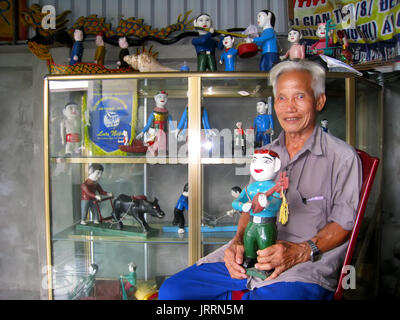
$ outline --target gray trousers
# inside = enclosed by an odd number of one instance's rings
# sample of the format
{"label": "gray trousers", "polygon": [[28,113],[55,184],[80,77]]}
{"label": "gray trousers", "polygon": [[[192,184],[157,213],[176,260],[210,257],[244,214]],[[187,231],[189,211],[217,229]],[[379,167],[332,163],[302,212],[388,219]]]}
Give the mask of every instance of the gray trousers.
{"label": "gray trousers", "polygon": [[89,207],[91,209],[93,217],[93,220],[98,220],[99,218],[99,216],[96,204],[95,203],[93,200],[81,200],[81,220],[86,220],[87,215]]}

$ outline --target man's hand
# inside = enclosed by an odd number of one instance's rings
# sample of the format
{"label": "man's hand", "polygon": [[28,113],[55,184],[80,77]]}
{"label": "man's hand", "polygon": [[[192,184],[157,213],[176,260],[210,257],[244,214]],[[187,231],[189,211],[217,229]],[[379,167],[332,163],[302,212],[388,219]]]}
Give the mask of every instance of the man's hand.
{"label": "man's hand", "polygon": [[299,263],[305,262],[310,259],[311,250],[309,246],[305,243],[295,243],[284,241],[277,241],[277,243],[265,249],[257,251],[257,259],[258,263],[254,266],[260,270],[268,270],[275,269],[274,272],[265,280],[270,280],[274,279],[281,273]]}
{"label": "man's hand", "polygon": [[235,279],[246,279],[247,277],[245,269],[241,265],[243,262],[244,251],[244,247],[242,242],[237,240],[233,240],[230,246],[225,250],[224,255],[224,261],[227,268],[229,272],[231,277]]}

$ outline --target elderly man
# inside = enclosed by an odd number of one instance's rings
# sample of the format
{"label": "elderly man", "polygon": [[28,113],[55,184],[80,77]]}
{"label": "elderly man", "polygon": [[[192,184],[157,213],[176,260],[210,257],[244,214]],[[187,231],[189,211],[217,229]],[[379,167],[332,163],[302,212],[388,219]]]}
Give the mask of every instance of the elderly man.
{"label": "elderly man", "polygon": [[325,73],[322,67],[312,62],[302,61],[286,61],[277,65],[271,70],[270,77],[275,98],[274,108],[283,130],[279,137],[266,147],[280,155],[281,163],[281,171],[286,171],[290,181],[286,197],[289,204],[289,222],[283,226],[278,224],[277,228],[278,240],[276,244],[257,252],[257,262],[255,267],[260,270],[274,270],[270,276],[264,280],[247,276],[243,267],[243,235],[250,215],[242,212],[236,235],[230,242],[199,261],[194,265],[167,279],[160,289],[159,299],[231,299],[231,291],[249,289],[242,299],[331,299],[337,283],[338,273],[344,258],[349,236],[354,223],[361,185],[361,163],[354,149],[346,143],[323,131],[316,123],[317,113],[323,109],[326,100],[325,91]]}

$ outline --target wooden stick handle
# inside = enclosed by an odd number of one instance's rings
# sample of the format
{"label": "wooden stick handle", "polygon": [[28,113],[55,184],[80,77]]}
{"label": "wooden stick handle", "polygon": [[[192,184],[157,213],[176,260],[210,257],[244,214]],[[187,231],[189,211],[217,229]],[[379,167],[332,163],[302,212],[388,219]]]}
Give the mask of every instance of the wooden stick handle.
{"label": "wooden stick handle", "polygon": [[[243,38],[247,38],[248,36],[243,34],[230,32],[222,30],[214,30],[215,33],[229,35],[236,37]],[[205,31],[209,31],[209,28],[196,27],[195,29],[203,30]]]}

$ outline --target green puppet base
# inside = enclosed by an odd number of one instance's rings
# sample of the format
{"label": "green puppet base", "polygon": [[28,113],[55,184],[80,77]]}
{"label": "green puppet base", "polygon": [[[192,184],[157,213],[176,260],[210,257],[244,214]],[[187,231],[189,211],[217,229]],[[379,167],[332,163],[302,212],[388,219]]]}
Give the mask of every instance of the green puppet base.
{"label": "green puppet base", "polygon": [[259,270],[254,267],[246,269],[246,273],[247,275],[259,278],[262,280],[264,280],[272,274],[274,270],[265,271],[263,270]]}
{"label": "green puppet base", "polygon": [[89,221],[86,225],[76,224],[76,230],[85,231],[92,231],[97,232],[95,233],[99,235],[114,236],[121,236],[140,237],[146,239],[152,236],[156,236],[160,230],[156,229],[152,229],[147,233],[143,233],[140,227],[124,225],[123,230],[119,229],[115,226],[110,227],[110,223],[103,223],[95,224]]}

